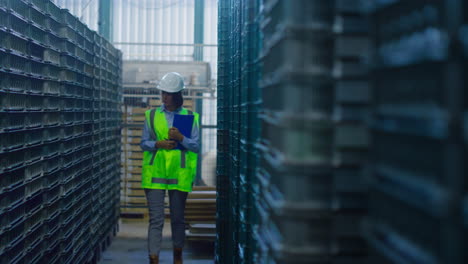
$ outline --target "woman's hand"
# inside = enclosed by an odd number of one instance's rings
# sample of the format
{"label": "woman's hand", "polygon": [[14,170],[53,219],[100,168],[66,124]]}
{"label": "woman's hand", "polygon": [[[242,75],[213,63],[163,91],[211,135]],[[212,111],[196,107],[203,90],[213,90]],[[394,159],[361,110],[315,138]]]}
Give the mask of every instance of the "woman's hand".
{"label": "woman's hand", "polygon": [[176,140],[180,142],[183,141],[184,137],[177,128],[173,127],[172,126],[169,130],[169,139],[171,139]]}
{"label": "woman's hand", "polygon": [[176,146],[176,142],[172,140],[160,140],[156,142],[156,147],[159,148],[169,150],[174,149]]}

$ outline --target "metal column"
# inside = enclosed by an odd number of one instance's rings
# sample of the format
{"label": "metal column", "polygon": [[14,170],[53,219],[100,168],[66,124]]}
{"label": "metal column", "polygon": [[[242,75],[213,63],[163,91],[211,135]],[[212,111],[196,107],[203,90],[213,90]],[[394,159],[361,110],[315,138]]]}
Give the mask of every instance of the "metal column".
{"label": "metal column", "polygon": [[[194,50],[194,61],[203,61],[203,47],[202,45],[204,41],[204,7],[205,5],[204,0],[195,0],[194,17],[194,41],[195,45]],[[199,156],[197,167],[197,175],[195,180],[195,184],[200,184],[201,180],[201,156]],[[196,110],[202,117],[203,108],[203,104],[202,99],[196,99]],[[200,155],[203,150],[203,140],[202,142],[203,135],[200,138]],[[203,129],[202,119],[200,120],[201,132],[203,134]],[[201,93],[197,95],[202,95]]]}
{"label": "metal column", "polygon": [[109,41],[112,42],[113,38],[112,34],[113,26],[113,1],[107,0],[99,0],[99,8],[98,12],[99,16],[98,23],[98,29],[99,33]]}

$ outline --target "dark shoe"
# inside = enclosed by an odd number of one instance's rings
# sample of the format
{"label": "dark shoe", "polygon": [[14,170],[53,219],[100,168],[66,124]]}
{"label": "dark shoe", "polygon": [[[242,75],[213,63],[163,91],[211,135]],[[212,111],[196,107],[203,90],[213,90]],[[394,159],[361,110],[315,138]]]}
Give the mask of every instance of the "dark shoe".
{"label": "dark shoe", "polygon": [[159,264],[159,256],[157,255],[151,255],[149,256],[150,262],[150,264]]}
{"label": "dark shoe", "polygon": [[183,264],[182,255],[182,248],[174,248],[173,254],[174,260],[173,264]]}

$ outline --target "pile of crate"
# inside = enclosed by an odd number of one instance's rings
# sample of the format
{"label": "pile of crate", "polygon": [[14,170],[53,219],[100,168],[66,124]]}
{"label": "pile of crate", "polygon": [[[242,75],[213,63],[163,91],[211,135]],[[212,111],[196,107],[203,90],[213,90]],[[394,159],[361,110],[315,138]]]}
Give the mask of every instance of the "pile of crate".
{"label": "pile of crate", "polygon": [[345,1],[335,1],[335,17],[333,27],[334,46],[333,77],[335,82],[333,116],[334,131],[333,148],[333,206],[332,235],[335,246],[334,253],[342,258],[353,258],[356,263],[363,263],[367,257],[367,246],[362,235],[360,226],[367,211],[367,191],[363,173],[366,164],[370,139],[369,140],[368,123],[370,113],[369,108],[371,97],[368,67],[370,52],[369,25],[365,2],[360,0],[347,0]]}
{"label": "pile of crate", "polygon": [[375,44],[375,58],[372,71],[374,100],[371,126],[372,132],[369,217],[365,226],[365,233],[371,247],[371,263],[467,263],[466,234],[462,230],[462,197],[466,195],[466,152],[466,136],[463,140],[463,126],[466,122],[467,94],[466,81],[466,39],[467,5],[465,1],[377,1],[372,16],[373,24],[372,37]]}
{"label": "pile of crate", "polygon": [[332,29],[334,18],[334,1],[265,1],[262,20],[263,44],[261,57],[263,69],[260,84],[262,92],[263,109],[261,139],[260,143],[261,165],[257,175],[261,183],[261,195],[257,202],[257,207],[261,216],[260,229],[260,238],[263,244],[260,250],[260,258],[275,263],[312,263],[327,260],[333,260],[335,241],[333,241],[333,191],[332,151],[334,130],[332,117],[333,109],[333,93],[334,81],[332,77],[334,39]]}
{"label": "pile of crate", "polygon": [[257,86],[259,39],[259,25],[257,16],[260,5],[260,1],[220,1],[218,10],[218,59],[218,89],[217,178],[216,251],[216,263],[252,263],[256,241],[253,235],[256,229],[257,219],[253,204],[258,194],[259,190],[255,177],[256,164],[258,160],[257,152],[254,146],[258,137],[259,129],[257,113],[259,102],[259,91]]}
{"label": "pile of crate", "polygon": [[229,75],[228,71],[229,57],[230,50],[228,45],[229,41],[230,18],[228,15],[230,10],[229,1],[219,1],[218,6],[218,50],[217,111],[217,153],[216,182],[216,192],[217,190],[216,203],[217,207],[216,214],[216,229],[215,262],[219,263],[224,261],[232,254],[226,249],[230,248],[229,242],[230,237],[229,228],[229,201],[228,197],[229,193],[229,177],[226,169],[227,165],[228,145],[228,127],[225,119],[229,110],[226,100],[227,90],[229,82]]}
{"label": "pile of crate", "polygon": [[369,55],[366,17],[362,1],[226,1],[219,2],[218,122],[217,213],[217,262],[222,263],[316,263],[328,261],[334,264],[349,258],[360,264],[366,259],[366,246],[359,229],[366,206],[362,169],[366,155],[368,140],[365,122],[369,99],[365,55]]}
{"label": "pile of crate", "polygon": [[[219,1],[218,128],[218,158],[217,263],[465,263],[467,258],[468,203],[466,173],[468,126],[467,60],[468,48],[467,4],[463,1],[341,0],[331,1],[309,0],[284,1],[280,0],[248,1]],[[257,42],[249,42],[249,29],[255,28],[251,12],[258,14],[263,39],[259,59],[261,66],[258,86],[243,73],[259,71],[255,60],[245,64],[251,54],[255,54]],[[245,138],[243,127],[250,121],[249,127],[258,125],[254,118],[244,118],[252,113],[244,96],[258,89],[261,93],[260,108],[261,135],[249,132]],[[250,155],[248,135],[259,137],[254,141],[261,162],[257,165]],[[249,169],[256,171],[255,177],[249,179]]]}
{"label": "pile of crate", "polygon": [[106,40],[88,28],[66,10],[60,9],[49,1],[35,0],[6,0],[0,2],[0,220],[0,263],[73,263],[96,262],[100,256],[100,252],[109,244],[109,237],[116,231],[119,208],[120,127],[121,121],[120,105],[121,95],[121,53]]}
{"label": "pile of crate", "polygon": [[122,137],[121,140],[122,144],[121,159],[121,193],[120,195],[121,217],[142,217],[147,210],[145,209],[146,201],[143,190],[141,188],[141,181],[143,152],[140,147],[141,138],[145,116],[145,111],[149,109],[143,102],[141,98],[127,98],[124,92],[124,103],[122,107],[123,117]]}
{"label": "pile of crate", "polygon": [[[194,186],[193,191],[188,194],[185,210],[185,222],[188,227],[186,231],[186,240],[203,241],[214,241],[216,237],[216,191],[215,187],[205,186]],[[166,218],[170,218],[170,211],[167,207],[165,210]],[[168,200],[166,197],[166,203],[168,206]]]}

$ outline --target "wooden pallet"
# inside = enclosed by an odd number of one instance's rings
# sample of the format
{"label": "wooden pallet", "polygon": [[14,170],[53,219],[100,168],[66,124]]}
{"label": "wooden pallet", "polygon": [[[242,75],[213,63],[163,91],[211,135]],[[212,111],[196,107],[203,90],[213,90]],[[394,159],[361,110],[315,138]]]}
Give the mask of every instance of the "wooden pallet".
{"label": "wooden pallet", "polygon": [[148,213],[149,215],[148,209],[146,205],[143,207],[137,207],[125,206],[125,205],[121,207],[120,212],[120,217],[126,219],[148,219]]}
{"label": "wooden pallet", "polygon": [[195,224],[190,227],[191,231],[191,233],[197,234],[199,233],[212,234],[216,234],[216,225],[210,224]]}
{"label": "wooden pallet", "polygon": [[143,127],[144,126],[144,119],[142,118],[143,120],[124,120],[125,124],[130,125],[135,125]]}
{"label": "wooden pallet", "polygon": [[161,106],[162,103],[160,99],[150,99],[149,102],[149,106],[153,108],[153,107],[157,107]]}
{"label": "wooden pallet", "polygon": [[141,174],[122,174],[121,177],[122,181],[129,182],[133,183],[132,184],[132,188],[134,183],[139,182],[141,186]]}
{"label": "wooden pallet", "polygon": [[[125,150],[122,154],[122,156],[126,159],[136,159],[141,161],[143,158],[143,152],[126,151]],[[124,162],[125,164],[125,161]]]}
{"label": "wooden pallet", "polygon": [[128,107],[124,108],[123,113],[129,115],[137,115],[139,114],[144,115],[146,111],[150,109],[150,108],[135,107],[127,106]]}
{"label": "wooden pallet", "polygon": [[[202,240],[215,241],[215,234],[213,234],[213,227],[216,221],[216,189],[213,187],[208,187],[198,186],[193,188],[193,192],[189,194],[187,201],[185,213],[185,220],[191,226],[189,227],[196,226],[195,230],[191,229],[187,230],[187,240]],[[211,224],[208,226],[205,224]]]}
{"label": "wooden pallet", "polygon": [[134,167],[138,166],[141,166],[142,164],[142,160],[140,159],[126,159],[125,161],[125,165],[129,166],[133,166],[131,167],[136,166]]}
{"label": "wooden pallet", "polygon": [[[161,105],[161,100],[157,99],[150,99],[149,101],[149,105],[151,109],[160,107]],[[189,99],[184,99],[184,102],[183,107],[185,108],[193,111],[193,107],[194,105],[193,100]]]}
{"label": "wooden pallet", "polygon": [[129,165],[124,163],[122,164],[121,165],[121,170],[123,169],[124,172],[126,172],[126,174],[132,174],[130,175],[125,175],[127,178],[127,176],[130,178],[140,175],[141,177],[142,171],[142,163],[135,165]]}
{"label": "wooden pallet", "polygon": [[141,137],[139,136],[126,136],[121,138],[121,142],[124,144],[140,144],[141,140]]}
{"label": "wooden pallet", "polygon": [[196,191],[215,191],[216,193],[216,187],[210,186],[194,186],[193,189],[194,193]]}
{"label": "wooden pallet", "polygon": [[141,190],[141,176],[140,179],[138,181],[128,180],[124,183],[127,188],[131,188],[136,189],[140,188]]}
{"label": "wooden pallet", "polygon": [[126,127],[122,128],[122,136],[134,136],[141,137],[143,129],[142,125],[141,127]]}
{"label": "wooden pallet", "polygon": [[124,197],[121,197],[121,201],[126,204],[132,205],[145,206],[147,202],[145,196],[128,196]]}
{"label": "wooden pallet", "polygon": [[[131,188],[125,187],[127,188],[122,188],[122,192],[127,195],[138,196],[145,196],[145,191],[143,189],[139,188]],[[139,185],[141,186],[141,182]]]}
{"label": "wooden pallet", "polygon": [[188,199],[216,199],[216,193],[215,191],[203,190],[197,190],[188,194]]}
{"label": "wooden pallet", "polygon": [[122,129],[122,131],[142,131],[143,129],[143,127],[137,126],[123,126]]}
{"label": "wooden pallet", "polygon": [[124,151],[141,152],[142,152],[142,150],[139,144],[122,144],[122,148]]}
{"label": "wooden pallet", "polygon": [[137,165],[130,165],[124,162],[122,163],[121,164],[121,168],[125,168],[126,169],[128,173],[137,174],[141,174],[142,165],[141,163]]}
{"label": "wooden pallet", "polygon": [[190,241],[215,241],[216,239],[216,234],[194,234],[189,231],[191,230],[186,230],[186,239]]}

